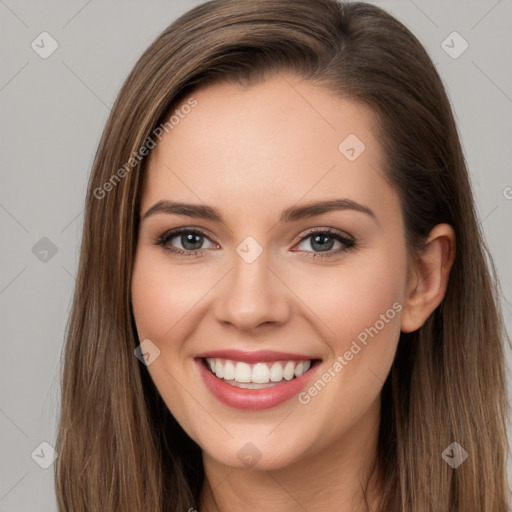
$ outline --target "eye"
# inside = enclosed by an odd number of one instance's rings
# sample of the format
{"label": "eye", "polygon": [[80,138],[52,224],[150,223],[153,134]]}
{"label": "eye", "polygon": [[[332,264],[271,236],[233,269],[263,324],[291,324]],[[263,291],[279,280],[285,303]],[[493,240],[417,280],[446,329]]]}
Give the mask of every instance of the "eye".
{"label": "eye", "polygon": [[[335,256],[350,249],[355,248],[356,242],[353,238],[339,232],[330,228],[319,230],[317,227],[316,229],[303,236],[299,245],[306,242],[306,247],[309,246],[311,248],[304,251],[308,253],[307,257],[314,258],[323,258]],[[333,246],[337,243],[342,246],[333,251]]]}
{"label": "eye", "polygon": [[[203,254],[206,251],[202,247],[204,240],[209,240],[205,233],[196,229],[182,228],[169,231],[166,232],[155,241],[155,244],[179,255],[188,255],[195,256]],[[181,244],[181,247],[175,247],[175,243]],[[176,238],[176,242],[172,243]],[[211,244],[214,246],[217,244]]]}
{"label": "eye", "polygon": [[[180,228],[165,232],[155,240],[155,245],[161,246],[166,250],[181,256],[200,256],[205,253],[208,248],[217,247],[219,246],[212,242],[204,232],[198,229],[184,228]],[[330,228],[320,229],[316,228],[302,237],[298,245],[308,242],[310,249],[306,248],[296,252],[302,252],[306,253],[306,257],[313,258],[323,258],[335,256],[350,249],[355,248],[356,242],[353,238],[339,232]],[[203,246],[205,239],[211,243],[210,247],[204,248]],[[341,246],[334,250],[333,247],[336,243]]]}

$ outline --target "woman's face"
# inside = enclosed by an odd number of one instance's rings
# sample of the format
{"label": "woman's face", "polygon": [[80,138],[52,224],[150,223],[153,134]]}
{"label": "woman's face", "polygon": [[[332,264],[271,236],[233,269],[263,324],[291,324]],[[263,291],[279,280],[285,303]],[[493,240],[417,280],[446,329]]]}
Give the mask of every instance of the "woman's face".
{"label": "woman's face", "polygon": [[[380,392],[392,364],[401,328],[401,308],[408,289],[407,256],[399,198],[383,178],[381,150],[371,111],[289,75],[280,75],[249,88],[217,83],[193,93],[197,106],[181,110],[179,120],[151,153],[141,200],[141,221],[132,286],[132,301],[140,342],[157,356],[147,368],[160,394],[175,418],[211,459],[233,467],[255,466],[266,469],[283,467],[336,446],[349,450],[363,446],[375,437],[380,415]],[[210,362],[218,376],[208,369]]]}

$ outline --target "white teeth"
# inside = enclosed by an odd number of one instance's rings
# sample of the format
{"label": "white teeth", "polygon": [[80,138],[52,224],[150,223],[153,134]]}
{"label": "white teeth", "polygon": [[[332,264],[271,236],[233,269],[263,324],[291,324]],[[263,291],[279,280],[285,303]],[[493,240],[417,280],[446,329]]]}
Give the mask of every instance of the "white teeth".
{"label": "white teeth", "polygon": [[273,382],[278,382],[282,380],[283,378],[283,370],[281,364],[278,362],[274,362],[276,363],[273,363],[270,369],[270,380]]}
{"label": "white teeth", "polygon": [[311,362],[309,361],[303,361],[296,366],[295,371],[295,376],[298,377],[306,372],[310,368]]}
{"label": "white teeth", "polygon": [[235,367],[233,363],[233,362],[226,360],[224,367],[223,378],[227,380],[233,380],[235,377]]}
{"label": "white teeth", "polygon": [[250,365],[244,362],[238,362],[235,367],[234,378],[237,382],[246,383],[252,382],[251,381],[252,374]]}
{"label": "white teeth", "polygon": [[260,384],[249,382],[251,383],[239,383],[234,380],[230,381],[224,381],[234,387],[235,387],[247,389],[261,389],[274,386],[275,384],[272,383]]}
{"label": "white teeth", "polygon": [[217,377],[235,385],[239,383],[244,385],[238,386],[251,389],[255,389],[252,384],[260,385],[267,387],[283,380],[289,381],[296,377],[299,377],[307,371],[308,371],[311,365],[311,361],[290,361],[260,362],[253,364],[249,364],[245,362],[214,358],[206,358],[207,362],[210,369]]}
{"label": "white teeth", "polygon": [[268,383],[269,379],[269,375],[270,371],[268,367],[265,363],[257,363],[252,370],[252,382],[261,384]]}
{"label": "white teeth", "polygon": [[215,373],[218,378],[223,378],[224,376],[224,365],[222,364],[217,360],[216,362],[215,360]]}
{"label": "white teeth", "polygon": [[286,365],[283,370],[283,375],[284,379],[288,380],[292,380],[294,376],[295,367],[295,363],[292,361],[290,361],[286,363]]}

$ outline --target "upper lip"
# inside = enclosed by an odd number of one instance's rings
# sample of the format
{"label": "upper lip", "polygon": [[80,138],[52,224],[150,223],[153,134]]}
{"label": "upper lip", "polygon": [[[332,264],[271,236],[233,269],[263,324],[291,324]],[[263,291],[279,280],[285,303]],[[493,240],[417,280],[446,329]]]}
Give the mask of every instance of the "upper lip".
{"label": "upper lip", "polygon": [[318,359],[313,356],[293,353],[267,350],[246,351],[231,349],[226,349],[222,350],[214,350],[201,353],[196,355],[197,358],[214,358],[225,359],[250,363],[258,362],[290,360],[295,361],[302,361]]}

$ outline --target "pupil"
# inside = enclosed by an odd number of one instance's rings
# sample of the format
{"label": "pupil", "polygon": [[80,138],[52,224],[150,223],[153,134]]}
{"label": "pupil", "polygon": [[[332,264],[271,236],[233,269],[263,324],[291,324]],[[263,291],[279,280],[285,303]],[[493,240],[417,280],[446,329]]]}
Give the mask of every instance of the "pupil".
{"label": "pupil", "polygon": [[[332,246],[333,240],[331,237],[324,235],[316,235],[313,239],[312,247],[316,250],[325,251],[332,249]],[[321,242],[319,246],[320,247],[315,248],[315,244],[317,244],[317,240],[325,240],[323,241],[328,240],[327,244],[325,244]]]}
{"label": "pupil", "polygon": [[[183,247],[187,250],[192,250],[200,248],[201,244],[201,240],[202,236],[194,234],[189,234],[187,235],[182,235],[181,240]],[[187,244],[191,244],[192,246],[193,247],[188,246],[187,248]],[[199,239],[194,242],[194,238]]]}

